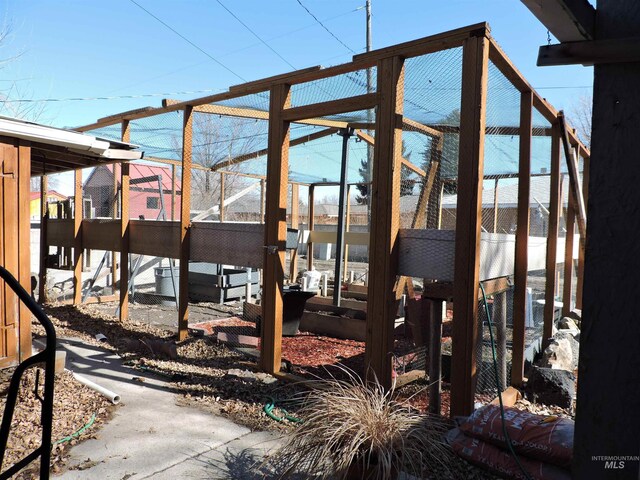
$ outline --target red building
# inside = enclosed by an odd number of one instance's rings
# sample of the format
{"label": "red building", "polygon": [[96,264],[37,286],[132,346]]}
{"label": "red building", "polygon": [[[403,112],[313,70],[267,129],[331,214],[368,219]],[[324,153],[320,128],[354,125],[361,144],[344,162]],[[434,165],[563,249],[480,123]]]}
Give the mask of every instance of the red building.
{"label": "red building", "polygon": [[[165,217],[168,221],[172,218],[171,211],[174,213],[173,218],[178,219],[180,214],[181,183],[178,174],[175,180],[175,196],[172,203],[172,173],[170,168],[165,167],[130,163],[130,189],[129,200],[130,218],[153,220],[158,218],[162,206],[164,206]],[[84,199],[91,199],[92,217],[112,217],[114,198],[113,190],[114,180],[113,165],[104,165],[95,168],[84,184]],[[120,175],[119,166],[116,164],[116,176],[120,187]]]}

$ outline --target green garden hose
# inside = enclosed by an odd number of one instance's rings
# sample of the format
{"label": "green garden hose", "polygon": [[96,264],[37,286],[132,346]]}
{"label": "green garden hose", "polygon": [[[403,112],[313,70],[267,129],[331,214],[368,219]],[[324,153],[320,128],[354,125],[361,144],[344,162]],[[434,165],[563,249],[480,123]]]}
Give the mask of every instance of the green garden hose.
{"label": "green garden hose", "polygon": [[274,414],[273,411],[276,406],[276,401],[272,397],[268,397],[268,402],[264,405],[263,410],[267,416],[276,421],[281,422],[287,420],[293,423],[301,423],[302,420],[289,414],[284,408],[280,408],[284,415],[280,417]]}
{"label": "green garden hose", "polygon": [[78,437],[93,425],[96,419],[96,414],[94,413],[86,424],[78,430],[70,435],[54,442],[53,441],[53,445],[62,444],[60,443],[65,443],[73,439]]}

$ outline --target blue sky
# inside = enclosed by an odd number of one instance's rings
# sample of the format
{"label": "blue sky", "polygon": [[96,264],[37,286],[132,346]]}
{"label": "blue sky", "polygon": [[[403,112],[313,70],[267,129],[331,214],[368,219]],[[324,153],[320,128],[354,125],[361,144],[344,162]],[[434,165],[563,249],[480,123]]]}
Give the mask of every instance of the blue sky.
{"label": "blue sky", "polygon": [[[9,94],[11,99],[26,99],[117,96],[183,92],[218,91],[243,81],[163,25],[130,0],[93,1],[89,0],[4,0],[1,14],[12,33],[0,49],[0,58],[18,57],[0,69],[0,88],[3,92],[16,82]],[[295,0],[220,0],[281,56],[267,48],[215,0],[135,0],[142,6],[241,77],[248,80],[288,71],[316,64],[328,65],[347,62],[353,53],[327,33]],[[536,88],[558,108],[570,108],[576,95],[589,93],[592,82],[592,69],[583,67],[541,68],[535,66],[538,47],[547,43],[547,31],[520,2],[515,0],[373,0],[373,48],[377,48],[482,21],[489,21],[494,36],[516,65]],[[365,44],[364,0],[301,0],[350,50],[362,52]],[[41,121],[58,126],[74,126],[88,123],[108,114],[148,105],[158,105],[162,96],[148,98],[47,102]],[[203,92],[171,96],[186,99],[207,94]]]}

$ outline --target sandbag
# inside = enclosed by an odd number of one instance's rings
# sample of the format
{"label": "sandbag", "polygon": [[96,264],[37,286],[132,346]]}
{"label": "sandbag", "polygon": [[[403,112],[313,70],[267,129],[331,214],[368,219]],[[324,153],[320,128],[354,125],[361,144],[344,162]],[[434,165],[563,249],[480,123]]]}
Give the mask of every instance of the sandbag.
{"label": "sandbag", "polygon": [[[496,474],[511,479],[528,480],[510,453],[480,439],[466,436],[458,427],[447,434],[446,438],[455,453],[462,458],[481,467],[489,470]],[[532,480],[571,480],[570,472],[554,465],[520,456],[518,456],[520,463]]]}
{"label": "sandbag", "polygon": [[[518,454],[566,468],[570,467],[572,459],[573,448],[574,422],[570,419],[552,416],[547,417],[512,408],[505,407],[505,420],[506,428],[514,449]],[[500,409],[498,405],[487,405],[475,411],[465,422],[460,425],[460,429],[469,436],[483,440],[506,450],[507,447],[503,433]]]}

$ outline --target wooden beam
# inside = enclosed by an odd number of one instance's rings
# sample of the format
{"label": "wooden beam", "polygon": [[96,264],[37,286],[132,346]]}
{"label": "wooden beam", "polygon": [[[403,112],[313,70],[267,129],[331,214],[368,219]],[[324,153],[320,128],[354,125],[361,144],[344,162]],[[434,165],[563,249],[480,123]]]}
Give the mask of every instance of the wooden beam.
{"label": "wooden beam", "polygon": [[190,236],[191,188],[192,174],[191,169],[192,165],[193,137],[193,108],[189,106],[184,109],[182,144],[181,212],[180,219],[180,263],[178,328],[178,341],[186,340],[188,334],[189,304],[189,286],[188,282],[189,274],[190,244]]}
{"label": "wooden beam", "polygon": [[560,172],[560,138],[561,132],[557,122],[554,126],[555,133],[552,137],[550,192],[549,223],[547,237],[546,271],[544,317],[543,340],[543,350],[548,344],[549,340],[552,336],[552,330],[554,321],[555,305],[555,294],[557,263],[557,246],[559,229],[561,177]]}
{"label": "wooden beam", "polygon": [[260,365],[262,369],[269,373],[279,372],[281,364],[281,354],[284,274],[285,268],[285,251],[287,230],[286,213],[290,124],[284,117],[284,112],[290,107],[291,101],[290,87],[285,84],[272,87],[270,95],[269,128],[267,166],[267,189],[265,239],[262,321]]}
{"label": "wooden beam", "polygon": [[520,107],[520,130],[518,185],[518,199],[514,278],[512,360],[511,385],[518,387],[522,385],[524,378],[524,353],[526,329],[527,298],[528,256],[528,245],[530,226],[530,181],[531,165],[533,96],[532,92],[525,92],[521,94]]}
{"label": "wooden beam", "polygon": [[454,316],[452,342],[451,403],[451,416],[467,415],[473,412],[476,378],[476,347],[478,331],[479,248],[482,216],[482,184],[486,119],[489,41],[484,37],[473,37],[464,41],[463,50],[461,112],[461,125],[458,172],[458,188],[454,277]]}
{"label": "wooden beam", "polygon": [[398,246],[397,241],[400,213],[399,208],[402,147],[402,130],[396,121],[403,113],[404,85],[404,60],[399,57],[381,59],[377,66],[377,91],[380,96],[376,117],[376,137],[372,175],[371,202],[371,223],[368,295],[365,358],[366,376],[375,375],[382,386],[387,389],[391,387],[393,367],[392,363],[393,341],[393,332],[398,303],[395,289],[398,261]]}
{"label": "wooden beam", "polygon": [[47,262],[48,254],[47,231],[47,227],[49,216],[47,201],[48,178],[45,174],[41,178],[40,203],[40,250],[39,275],[39,301],[41,305],[47,303],[47,292],[46,288],[47,278]]}
{"label": "wooden beam", "polygon": [[293,77],[299,76],[311,73],[316,73],[324,68],[320,65],[314,66],[296,70],[293,72],[289,72],[268,77],[236,85],[230,87],[230,92],[243,92],[249,89],[254,89],[259,88],[267,91],[272,85],[280,83],[288,83],[292,76]]}
{"label": "wooden beam", "polygon": [[431,127],[411,119],[403,117],[402,122],[402,128],[407,131],[412,131],[422,133],[430,137],[439,139],[443,136],[443,132]]}
{"label": "wooden beam", "polygon": [[571,311],[572,298],[573,270],[574,263],[573,259],[575,228],[575,219],[576,215],[573,197],[569,194],[568,205],[566,215],[566,229],[564,267],[563,300],[562,316],[567,316]]}
{"label": "wooden beam", "polygon": [[602,40],[567,42],[559,44],[540,46],[537,61],[537,66],[553,66],[576,65],[591,66],[595,64],[630,63],[640,61],[640,37],[621,38]]}
{"label": "wooden beam", "polygon": [[[258,158],[267,154],[269,149],[267,148],[253,152],[239,155],[228,160],[217,163],[211,167],[211,170],[215,171],[250,160]],[[291,140],[290,145],[291,147],[303,144],[321,138],[335,134],[339,130],[336,128],[329,128]]]}
{"label": "wooden beam", "polygon": [[[314,228],[315,224],[314,220],[315,214],[315,209],[314,205],[315,197],[315,186],[311,184],[308,188],[308,213],[307,230],[311,232]],[[310,272],[313,268],[313,242],[309,234],[309,239],[307,245],[307,268]]]}
{"label": "wooden beam", "polygon": [[75,170],[74,187],[74,259],[73,263],[74,273],[73,282],[74,292],[73,305],[79,305],[82,300],[82,281],[83,259],[82,224],[83,211],[82,184],[82,170]]}
{"label": "wooden beam", "polygon": [[568,135],[568,130],[563,112],[561,111],[558,116],[559,127],[561,132],[562,144],[567,164],[570,183],[569,195],[573,200],[573,205],[575,208],[577,225],[581,236],[586,238],[586,209],[585,198],[582,191],[582,187],[579,176],[579,168],[577,155],[575,150],[570,147]]}
{"label": "wooden beam", "polygon": [[[579,241],[579,253],[577,273],[576,302],[576,308],[582,310],[583,306],[583,293],[584,277],[585,257],[586,237],[581,235]],[[583,158],[583,177],[582,181],[583,189],[583,194],[585,198],[585,202],[588,202],[589,196],[588,188],[589,186],[589,174],[590,160],[586,158]]]}
{"label": "wooden beam", "polygon": [[443,138],[433,139],[430,148],[430,161],[427,174],[423,181],[423,185],[417,203],[411,228],[422,229],[427,227],[427,207],[431,201],[433,191],[433,187],[436,179],[439,174],[443,144]]}
{"label": "wooden beam", "polygon": [[370,93],[352,97],[296,107],[289,107],[282,112],[283,120],[287,121],[300,123],[300,120],[305,120],[320,117],[334,115],[373,108],[378,104],[378,93]]}
{"label": "wooden beam", "polygon": [[548,30],[559,40],[563,42],[591,39],[595,37],[595,22],[596,12],[594,7],[586,0],[521,0],[525,5]]}
{"label": "wooden beam", "polygon": [[[120,267],[120,288],[119,317],[121,322],[128,320],[129,286],[129,255],[130,237],[129,222],[130,218],[129,201],[129,196],[130,166],[128,162],[124,162],[120,165],[121,171],[120,191],[121,205],[120,221],[121,231]],[[127,120],[122,120],[122,142],[129,142],[130,136],[130,122]],[[112,268],[114,272],[117,268],[117,265],[114,260]],[[114,277],[114,286],[115,284],[115,275]]]}
{"label": "wooden beam", "polygon": [[[426,177],[427,174],[424,170],[410,162],[403,157],[400,162],[409,169],[414,172],[423,177]],[[355,130],[356,136],[364,141],[371,146],[375,146],[375,138],[360,130]]]}
{"label": "wooden beam", "polygon": [[369,60],[377,61],[385,58],[389,58],[397,55],[406,58],[422,55],[455,47],[462,45],[466,38],[477,37],[488,35],[490,31],[489,26],[486,22],[476,24],[415,40],[388,47],[382,48],[353,56],[354,61]]}
{"label": "wooden beam", "polygon": [[[347,201],[345,207],[345,237],[349,233],[350,227],[351,201],[350,201],[351,185],[347,184],[346,187],[346,197]],[[348,273],[348,266],[349,244],[345,239],[343,262],[344,260],[343,280],[346,281]]]}
{"label": "wooden beam", "polygon": [[[114,164],[113,169],[112,198],[113,202],[111,206],[112,210],[112,219],[118,219],[118,208],[121,203],[121,195],[118,194],[119,190],[119,170],[121,166],[120,164]],[[118,279],[118,272],[117,267],[119,260],[117,253],[114,250],[111,255],[111,277],[112,291],[115,292]]]}
{"label": "wooden beam", "polygon": [[[291,188],[291,228],[295,229],[299,229],[299,185],[292,183]],[[290,261],[289,282],[291,283],[295,283],[298,271],[298,266],[297,245],[296,249],[291,251]]]}

